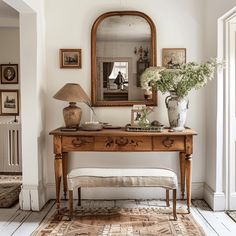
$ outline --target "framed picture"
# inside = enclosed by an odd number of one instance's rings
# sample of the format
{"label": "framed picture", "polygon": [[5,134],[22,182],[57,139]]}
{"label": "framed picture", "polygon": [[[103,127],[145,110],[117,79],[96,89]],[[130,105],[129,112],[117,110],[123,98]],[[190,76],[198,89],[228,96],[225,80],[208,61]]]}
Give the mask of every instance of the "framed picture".
{"label": "framed picture", "polygon": [[0,96],[1,106],[1,110],[0,115],[10,116],[11,115],[19,115],[19,94],[18,90],[0,90]]}
{"label": "framed picture", "polygon": [[138,126],[139,123],[143,115],[143,110],[139,109],[132,109],[131,112],[131,125],[134,126]]}
{"label": "framed picture", "polygon": [[182,64],[186,63],[186,48],[163,48],[162,51],[162,66],[168,69],[179,69]]}
{"label": "framed picture", "polygon": [[4,84],[18,84],[18,64],[1,64],[1,83]]}
{"label": "framed picture", "polygon": [[81,49],[60,49],[60,68],[81,68],[81,59],[82,61],[81,54]]}

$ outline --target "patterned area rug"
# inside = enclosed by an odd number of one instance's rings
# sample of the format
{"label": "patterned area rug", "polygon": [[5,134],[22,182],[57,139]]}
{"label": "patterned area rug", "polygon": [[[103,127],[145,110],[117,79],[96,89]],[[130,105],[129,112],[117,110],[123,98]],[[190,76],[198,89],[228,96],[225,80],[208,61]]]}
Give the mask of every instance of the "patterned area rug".
{"label": "patterned area rug", "polygon": [[72,221],[68,221],[68,217],[65,215],[69,213],[66,209],[62,209],[63,216],[59,216],[55,214],[50,218],[44,221],[38,229],[31,235],[36,236],[64,236],[62,235],[71,236],[77,236],[81,235],[86,236],[154,236],[160,235],[165,236],[171,235],[178,236],[200,236],[205,235],[199,225],[194,220],[191,214],[183,213],[179,213],[177,221],[172,220],[173,218],[171,209],[141,208],[134,208],[130,209],[126,208],[85,208],[81,207],[76,210],[75,215]]}
{"label": "patterned area rug", "polygon": [[232,219],[233,220],[236,222],[236,211],[226,211],[226,212]]}
{"label": "patterned area rug", "polygon": [[22,177],[20,176],[14,176],[4,175],[0,175],[0,208],[5,208],[10,207],[15,204],[18,200],[19,199],[19,195],[21,188]]}

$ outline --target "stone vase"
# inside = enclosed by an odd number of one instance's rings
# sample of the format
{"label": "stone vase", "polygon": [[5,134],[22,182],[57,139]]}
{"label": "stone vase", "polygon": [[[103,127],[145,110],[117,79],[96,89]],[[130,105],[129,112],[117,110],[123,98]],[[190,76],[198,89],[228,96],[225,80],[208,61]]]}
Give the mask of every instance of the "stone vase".
{"label": "stone vase", "polygon": [[165,101],[167,109],[168,109],[168,115],[170,127],[175,131],[183,131],[185,126],[187,111],[189,102],[187,98],[181,98],[177,97],[176,93],[172,91],[170,95],[166,97]]}

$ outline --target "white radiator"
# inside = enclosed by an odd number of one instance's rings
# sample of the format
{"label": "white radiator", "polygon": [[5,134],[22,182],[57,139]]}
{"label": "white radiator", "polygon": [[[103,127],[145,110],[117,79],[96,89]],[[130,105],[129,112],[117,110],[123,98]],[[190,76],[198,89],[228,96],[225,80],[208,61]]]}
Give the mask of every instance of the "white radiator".
{"label": "white radiator", "polygon": [[21,153],[21,125],[17,123],[0,123],[0,172],[22,172]]}

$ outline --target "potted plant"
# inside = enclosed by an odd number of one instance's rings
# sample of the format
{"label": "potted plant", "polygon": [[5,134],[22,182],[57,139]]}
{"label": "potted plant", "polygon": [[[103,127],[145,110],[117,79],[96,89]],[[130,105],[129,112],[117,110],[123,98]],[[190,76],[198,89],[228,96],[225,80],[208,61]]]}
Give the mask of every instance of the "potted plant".
{"label": "potted plant", "polygon": [[170,94],[165,100],[168,111],[168,115],[170,127],[176,131],[183,131],[186,118],[186,114],[188,107],[188,101],[187,96],[189,92],[193,89],[199,89],[205,86],[209,80],[211,80],[214,76],[215,68],[223,64],[214,59],[212,59],[204,63],[198,64],[194,62],[187,63],[182,65],[179,69],[167,69],[160,67],[151,67],[147,68],[141,76],[141,87],[147,91],[151,91],[153,88],[159,90],[162,94],[169,92]]}

